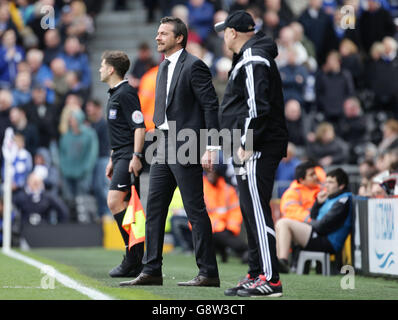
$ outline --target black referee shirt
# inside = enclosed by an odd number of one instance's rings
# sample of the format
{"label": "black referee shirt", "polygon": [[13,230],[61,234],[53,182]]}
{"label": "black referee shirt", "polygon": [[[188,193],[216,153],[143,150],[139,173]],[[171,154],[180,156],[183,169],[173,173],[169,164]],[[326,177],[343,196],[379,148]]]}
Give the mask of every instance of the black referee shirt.
{"label": "black referee shirt", "polygon": [[108,129],[111,149],[115,151],[124,147],[129,146],[133,149],[134,145],[134,132],[136,128],[145,128],[144,119],[141,109],[139,99],[135,89],[128,84],[127,80],[125,80],[116,86],[107,90],[110,96],[108,101],[107,108]]}

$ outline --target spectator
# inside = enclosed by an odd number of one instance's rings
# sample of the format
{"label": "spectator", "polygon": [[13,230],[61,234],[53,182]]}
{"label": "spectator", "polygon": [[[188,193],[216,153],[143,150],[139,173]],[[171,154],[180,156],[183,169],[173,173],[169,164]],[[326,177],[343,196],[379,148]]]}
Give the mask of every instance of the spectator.
{"label": "spectator", "polygon": [[74,94],[68,94],[65,100],[65,107],[64,105],[60,116],[58,129],[60,134],[62,135],[66,133],[68,131],[69,127],[69,120],[70,114],[74,111],[82,110],[83,103],[83,99],[79,96]]}
{"label": "spectator", "polygon": [[[398,81],[398,59],[391,60],[391,58],[394,54],[394,50],[386,49],[385,43],[391,42],[393,47],[395,41],[388,40],[382,43],[383,42],[375,42],[371,48],[371,54],[372,58],[366,69],[366,87],[374,93],[374,106],[379,111],[393,112],[394,114],[398,114],[398,96],[395,83]],[[389,47],[388,43],[386,47]]]}
{"label": "spectator", "polygon": [[43,147],[49,148],[50,142],[56,138],[56,129],[57,116],[53,105],[47,103],[46,98],[46,91],[44,87],[38,85],[33,88],[32,93],[32,100],[28,103],[21,107],[26,111],[28,121],[36,126],[39,135],[38,146]]}
{"label": "spectator", "polygon": [[398,146],[398,120],[394,119],[389,119],[384,123],[382,128],[383,134],[383,138],[379,145],[378,146],[378,154],[382,154],[390,149],[397,148]]}
{"label": "spectator", "polygon": [[305,161],[296,167],[294,175],[294,180],[289,187],[284,193],[281,198],[280,209],[283,218],[291,219],[303,222],[308,222],[311,220],[310,215],[310,211],[315,201],[317,195],[321,189],[321,184],[325,179],[325,174],[322,168],[312,161]]}
{"label": "spectator", "polygon": [[[311,40],[310,40],[305,36],[303,27],[299,22],[295,21],[293,21],[289,26],[293,31],[294,35],[294,39],[296,43],[299,43],[304,47],[305,51],[303,50],[297,52],[301,52],[302,56],[304,57],[297,59],[300,61],[304,61],[304,65],[307,67],[310,72],[312,72],[316,71],[317,67],[316,56],[316,50],[314,45]],[[305,57],[307,57],[307,58],[306,62]]]}
{"label": "spectator", "polygon": [[90,35],[92,35],[94,31],[94,24],[92,18],[86,13],[87,9],[85,3],[80,0],[75,0],[70,3],[70,12],[73,17],[71,23],[67,25],[66,30],[66,34],[68,37],[73,36],[77,37],[82,43],[86,43]]}
{"label": "spectator", "polygon": [[59,188],[61,183],[58,168],[53,165],[50,152],[47,148],[39,147],[34,157],[34,163],[33,172],[40,177],[44,181],[45,189],[57,195],[58,195]]}
{"label": "spectator", "polygon": [[287,61],[285,66],[280,68],[281,79],[284,91],[284,96],[285,102],[291,99],[295,99],[302,105],[304,101],[304,91],[308,75],[307,69],[303,66],[297,63],[297,52],[294,47],[288,47],[286,54]]}
{"label": "spectator", "polygon": [[27,103],[31,100],[32,96],[31,85],[32,84],[30,72],[19,72],[17,75],[15,83],[15,87],[12,91],[13,99],[13,106],[21,106]]}
{"label": "spectator", "polygon": [[332,51],[327,56],[326,62],[316,76],[316,97],[317,109],[323,113],[328,121],[336,124],[343,114],[343,103],[345,99],[353,95],[354,95],[354,86],[351,75],[348,71],[341,69],[340,54],[336,51]]}
{"label": "spectator", "polygon": [[84,115],[81,110],[77,110],[70,113],[68,121],[69,125],[66,133],[61,136],[59,153],[60,163],[60,168],[63,178],[63,193],[69,207],[75,214],[76,206],[76,197],[80,195],[84,195],[89,193],[90,184],[92,180],[92,175],[95,164],[98,157],[98,139],[94,130],[83,123],[84,119]]}
{"label": "spectator", "polygon": [[172,16],[180,18],[186,25],[188,29],[188,38],[187,43],[192,42],[199,43],[202,41],[197,31],[191,28],[189,24],[189,11],[186,5],[181,4],[173,7],[172,8]]}
{"label": "spectator", "polygon": [[64,50],[58,57],[62,58],[65,62],[67,70],[71,71],[75,71],[81,74],[81,81],[85,89],[89,89],[91,85],[91,76],[90,65],[88,59],[87,53],[82,52],[82,47],[80,42],[77,37],[72,36],[65,39]]}
{"label": "spectator", "polygon": [[289,142],[287,149],[287,156],[282,159],[277,169],[275,178],[277,185],[277,194],[278,198],[281,198],[284,192],[288,189],[289,185],[295,178],[295,173],[296,167],[300,164],[300,160],[296,155],[296,148],[293,143]]}
{"label": "spectator", "polygon": [[[288,100],[285,105],[285,116],[289,137],[289,141],[293,143],[297,147],[300,149],[304,148],[306,144],[305,131],[303,121],[302,111],[300,103],[296,100]],[[299,150],[299,153],[302,154],[304,150]]]}
{"label": "spectator", "polygon": [[[15,196],[14,203],[21,213],[23,223],[28,223],[31,217],[37,219],[37,214],[39,217],[39,221],[44,220],[52,224],[66,222],[70,216],[66,205],[58,196],[45,190],[44,184],[42,178],[36,174],[33,173],[28,176],[27,185],[22,189],[24,190]],[[55,213],[56,217],[51,214]],[[31,216],[36,215],[36,218]]]}
{"label": "spectator", "polygon": [[45,46],[44,50],[44,54],[43,63],[47,65],[48,66],[50,66],[52,61],[62,52],[62,46],[60,34],[58,29],[49,29],[45,32],[44,39]]}
{"label": "spectator", "polygon": [[15,132],[20,133],[24,136],[24,140],[26,148],[30,154],[35,154],[39,143],[39,135],[37,127],[33,124],[28,122],[25,110],[21,107],[13,107],[10,111],[10,120]]}
{"label": "spectator", "polygon": [[103,114],[103,109],[101,103],[94,99],[92,99],[87,102],[86,111],[88,120],[91,126],[95,131],[98,138],[99,151],[96,163],[94,167],[92,184],[97,203],[98,210],[98,214],[100,218],[110,214],[107,204],[107,196],[109,185],[109,181],[105,175],[105,170],[108,163],[110,154],[109,153],[110,147],[106,121]]}
{"label": "spectator", "polygon": [[367,0],[367,7],[362,13],[358,21],[361,43],[366,53],[368,54],[371,47],[376,41],[380,41],[386,36],[393,36],[396,31],[396,28],[392,18],[389,12],[380,6],[380,3],[376,0]]}
{"label": "spectator", "polygon": [[[358,159],[363,153],[364,145],[368,137],[366,136],[367,132],[367,126],[366,119],[362,113],[362,111],[359,99],[355,97],[351,97],[346,99],[344,103],[344,117],[340,119],[337,132],[338,132],[338,136],[342,138],[348,145],[351,150],[349,164],[357,164]],[[361,151],[358,151],[360,147]]]}
{"label": "spectator", "polygon": [[364,87],[363,75],[364,71],[362,62],[357,45],[352,41],[348,39],[343,39],[340,44],[339,48],[339,52],[341,57],[341,68],[349,71],[352,76],[354,83],[355,88],[360,89]]}
{"label": "spectator", "polygon": [[[10,91],[8,90],[0,90],[0,140],[1,146],[4,138],[4,134],[7,127],[11,127],[10,114],[10,112],[12,104],[12,95]],[[0,159],[2,160],[2,152],[0,154]],[[1,161],[0,160],[0,164],[3,162]]]}
{"label": "spectator", "polygon": [[76,71],[67,71],[65,75],[65,80],[68,87],[68,90],[67,95],[72,94],[76,95],[82,98],[82,104],[83,110],[85,110],[85,106],[88,98],[88,90],[86,89],[81,81],[80,75],[81,74]]}
{"label": "spectator", "polygon": [[[220,58],[224,56],[223,48],[224,44],[223,36],[224,32],[216,32],[213,27],[211,30],[207,39],[204,45],[205,45],[208,50],[213,53],[216,58]],[[220,10],[214,13],[213,21],[214,25],[225,20],[227,18],[228,14],[225,10]]]}
{"label": "spectator", "polygon": [[303,25],[305,34],[313,43],[315,47],[318,66],[324,63],[326,55],[332,48],[332,44],[330,42],[331,37],[334,32],[332,19],[326,14],[322,8],[322,0],[310,0],[309,5],[299,18],[298,21]]}
{"label": "spectator", "polygon": [[264,22],[262,26],[262,30],[265,34],[273,39],[277,38],[280,31],[280,20],[277,12],[273,10],[267,10],[263,15],[263,20]]}
{"label": "spectator", "polygon": [[[17,75],[17,64],[24,60],[25,54],[24,49],[16,44],[16,34],[13,29],[9,29],[4,32],[1,43],[0,50],[0,88],[9,88],[13,86]],[[0,6],[0,17],[2,9],[5,6]]]}
{"label": "spectator", "polygon": [[215,66],[216,72],[215,76],[213,79],[214,88],[215,88],[220,104],[222,100],[228,80],[228,74],[231,69],[232,65],[232,60],[226,57],[222,57],[217,61]]}
{"label": "spectator", "polygon": [[246,243],[239,237],[243,220],[239,205],[238,195],[237,194],[235,188],[227,184],[224,179],[217,170],[212,172],[208,172],[204,177],[204,194],[205,202],[209,216],[212,225],[213,237],[216,250],[221,253],[222,261],[227,263],[227,249],[230,248],[241,258],[243,264],[247,262],[248,247]]}
{"label": "spectator", "polygon": [[308,144],[307,149],[307,156],[312,159],[318,162],[322,167],[326,167],[331,165],[342,164],[347,163],[349,154],[349,150],[347,145],[345,142],[335,135],[335,131],[333,127],[330,123],[324,122],[317,127],[315,135],[315,141]]}
{"label": "spectator", "polygon": [[66,69],[66,65],[63,59],[59,58],[54,58],[50,64],[53,75],[53,81],[51,85],[54,91],[55,96],[54,97],[54,107],[56,108],[58,116],[61,112],[62,107],[65,101],[65,99],[69,89],[66,79],[66,75],[67,71]]}
{"label": "spectator", "polygon": [[198,34],[200,38],[202,43],[205,43],[210,31],[213,27],[213,21],[214,9],[213,4],[204,0],[189,0],[188,4],[189,16],[189,24],[191,28],[195,30]]}
{"label": "spectator", "polygon": [[12,191],[16,193],[18,191],[25,186],[27,178],[29,174],[32,170],[32,157],[30,153],[25,148],[25,139],[22,134],[18,132],[14,134],[14,141],[17,147],[17,153],[12,163],[13,173]]}
{"label": "spectator", "polygon": [[236,0],[230,5],[229,12],[230,13],[240,10],[244,10],[248,9],[249,5],[250,5],[250,1],[248,0]]}
{"label": "spectator", "polygon": [[277,248],[277,254],[279,261],[281,273],[289,273],[288,262],[289,249],[292,241],[296,243],[305,250],[310,251],[321,251],[333,254],[340,252],[348,235],[351,231],[352,225],[352,194],[348,190],[349,178],[345,171],[340,168],[328,172],[325,184],[326,189],[318,193],[315,203],[311,210],[311,222],[307,223],[288,219],[279,219],[276,224]]}
{"label": "spectator", "polygon": [[4,34],[6,31],[11,29],[17,32],[17,29],[10,16],[9,4],[6,2],[1,2],[0,5],[0,38],[3,38]]}
{"label": "spectator", "polygon": [[29,66],[32,77],[32,84],[38,84],[46,88],[47,93],[46,98],[49,103],[54,103],[54,92],[51,87],[53,76],[51,70],[48,66],[43,63],[44,56],[43,51],[36,49],[30,49],[27,54],[26,59]]}
{"label": "spectator", "polygon": [[150,46],[145,41],[139,45],[138,50],[138,56],[132,66],[129,78],[129,82],[132,87],[137,88],[139,87],[140,81],[143,75],[150,69],[156,65],[156,64],[153,58],[153,54]]}

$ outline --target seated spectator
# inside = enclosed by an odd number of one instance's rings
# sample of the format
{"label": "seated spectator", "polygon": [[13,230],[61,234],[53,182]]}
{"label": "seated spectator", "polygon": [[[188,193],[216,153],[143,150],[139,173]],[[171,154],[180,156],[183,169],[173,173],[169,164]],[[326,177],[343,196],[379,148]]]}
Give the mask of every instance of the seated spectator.
{"label": "seated spectator", "polygon": [[200,38],[202,43],[205,43],[210,31],[213,27],[213,22],[214,8],[213,4],[204,0],[189,0],[187,7],[189,11],[189,26],[197,32]]}
{"label": "seated spectator", "polygon": [[303,66],[297,63],[297,52],[294,47],[287,48],[287,62],[285,66],[280,68],[280,73],[283,87],[284,97],[285,102],[291,99],[297,100],[302,105],[304,101],[304,91],[308,75],[307,69]]}
{"label": "seated spectator", "polygon": [[32,157],[28,150],[25,147],[25,141],[24,136],[20,133],[14,133],[14,140],[18,150],[15,158],[12,163],[13,172],[13,176],[12,189],[14,193],[20,190],[25,186],[28,176],[32,170]]}
{"label": "seated spectator", "polygon": [[12,91],[13,99],[13,106],[21,106],[31,101],[32,97],[31,85],[32,83],[31,78],[31,74],[28,72],[19,72],[17,75],[15,83],[15,87]]}
{"label": "seated spectator", "polygon": [[151,48],[148,43],[144,42],[139,45],[138,50],[137,58],[132,65],[131,71],[129,77],[128,77],[130,85],[135,88],[138,88],[142,77],[147,71],[156,65],[156,64],[153,58],[153,54]]}
{"label": "seated spectator", "polygon": [[79,0],[70,2],[70,12],[73,17],[71,21],[66,27],[66,36],[73,36],[78,37],[81,42],[86,43],[89,37],[94,31],[94,23],[92,17],[87,14],[87,10],[86,5],[84,1]]}
{"label": "seated spectator", "polygon": [[87,54],[82,51],[82,47],[80,42],[78,38],[73,36],[69,36],[65,41],[64,48],[63,52],[58,56],[65,61],[67,70],[71,71],[75,71],[81,74],[81,81],[84,88],[89,89],[91,85],[91,74],[90,65]]}
{"label": "seated spectator", "polygon": [[[64,202],[56,195],[45,190],[44,183],[40,176],[33,173],[28,176],[27,184],[23,189],[23,190],[16,195],[13,202],[20,212],[21,212],[22,222],[27,223],[32,218],[42,221],[46,221],[53,224],[56,223],[66,222],[69,217],[68,209]],[[55,220],[54,218],[53,213],[55,214]]]}
{"label": "seated spectator", "polygon": [[100,102],[94,99],[88,101],[86,108],[87,118],[91,127],[94,129],[98,138],[99,148],[99,152],[93,173],[93,179],[92,183],[94,194],[96,198],[98,210],[98,216],[101,218],[110,213],[107,203],[107,195],[109,187],[109,181],[105,175],[106,167],[109,161],[110,151],[109,138],[107,130],[107,124],[103,112],[103,108]]}
{"label": "seated spectator", "polygon": [[[225,182],[224,178],[220,176],[219,171],[216,170],[206,174],[203,179],[204,187],[204,198],[206,206],[212,226],[214,244],[217,252],[221,254],[222,261],[227,262],[228,256],[227,249],[231,249],[241,258],[243,262],[247,260],[247,245],[239,236],[243,219],[240,209],[238,197],[235,188],[229,185]],[[172,217],[172,226],[175,228],[182,228],[187,232],[188,221],[186,216],[176,211],[176,218]],[[191,248],[191,244],[184,244],[181,246]],[[173,234],[180,235],[183,234],[178,230]],[[180,243],[184,242],[184,238],[179,238],[178,241]]]}
{"label": "seated spectator", "polygon": [[[11,88],[14,84],[17,74],[17,66],[20,62],[24,60],[25,54],[24,49],[16,44],[16,34],[13,28],[5,31],[3,35],[1,40],[0,53],[0,88]],[[5,10],[0,8],[0,13],[1,15],[1,10]]]}
{"label": "seated spectator", "polygon": [[277,190],[278,198],[281,198],[284,193],[288,188],[290,184],[295,178],[295,173],[296,167],[300,164],[300,160],[296,156],[296,148],[293,143],[289,142],[287,149],[287,156],[282,159],[277,169],[275,179],[277,186]]}
{"label": "seated spectator", "polygon": [[220,103],[221,103],[223,98],[226,86],[229,78],[228,74],[231,69],[232,64],[232,60],[226,57],[221,57],[223,58],[218,59],[215,65],[216,74],[213,78],[213,84]]}
{"label": "seated spectator", "polygon": [[73,94],[68,94],[65,100],[65,106],[63,106],[62,111],[60,115],[58,130],[61,135],[66,133],[68,131],[69,125],[69,120],[70,114],[74,111],[82,110],[83,104],[83,100],[80,96]]}
{"label": "seated spectator", "polygon": [[354,95],[354,86],[351,74],[346,70],[341,69],[341,59],[339,53],[336,51],[332,51],[327,55],[326,62],[316,76],[316,86],[315,84],[316,96],[317,110],[323,113],[327,121],[334,123],[335,125],[343,114],[343,104],[345,99]]}
{"label": "seated spectator", "polygon": [[27,52],[26,60],[29,66],[32,77],[32,83],[40,85],[46,88],[47,95],[46,96],[46,100],[50,103],[54,103],[54,92],[51,87],[53,79],[53,75],[50,68],[45,64],[43,62],[44,56],[43,51],[36,49],[32,49]]}
{"label": "seated spectator", "polygon": [[315,47],[318,66],[324,63],[327,52],[328,52],[333,48],[330,42],[331,37],[334,33],[333,26],[333,21],[324,11],[322,7],[322,0],[310,0],[308,6],[299,17],[298,22],[303,25],[305,36],[311,41],[312,41]]}
{"label": "seated spectator", "polygon": [[306,143],[305,131],[303,122],[302,111],[300,103],[296,100],[293,99],[286,102],[285,107],[285,113],[286,123],[288,131],[289,137],[289,141],[293,143],[300,148],[304,148]]}
{"label": "seated spectator", "polygon": [[394,119],[389,119],[384,123],[382,127],[383,137],[382,141],[379,143],[377,152],[379,153],[377,154],[382,154],[389,149],[397,148],[398,146],[398,120]]}
{"label": "seated spectator", "polygon": [[341,57],[341,68],[347,70],[351,73],[354,83],[355,88],[363,88],[364,85],[363,76],[364,71],[362,62],[358,47],[354,42],[349,39],[343,39],[340,44],[339,48],[339,52]]}
{"label": "seated spectator", "polygon": [[0,37],[1,39],[6,31],[11,29],[17,32],[17,28],[11,18],[9,7],[9,4],[6,2],[1,2],[0,5]]}
{"label": "seated spectator", "polygon": [[310,215],[310,210],[314,203],[317,195],[321,189],[321,182],[324,182],[325,178],[325,174],[322,168],[312,161],[306,161],[296,166],[294,177],[295,179],[281,197],[280,210],[282,218],[287,218],[303,222],[307,222],[311,220]]}
{"label": "seated spectator", "polygon": [[60,58],[56,58],[52,60],[50,65],[53,75],[53,81],[51,86],[54,91],[55,96],[54,97],[54,107],[56,108],[58,117],[59,117],[63,105],[67,94],[69,89],[66,79],[66,75],[67,71],[65,61]]}
{"label": "seated spectator", "polygon": [[84,114],[81,110],[77,110],[70,113],[68,121],[68,131],[62,135],[60,139],[59,152],[60,168],[63,178],[63,190],[64,198],[67,202],[67,204],[74,214],[76,209],[76,197],[82,195],[88,194],[92,178],[92,174],[98,155],[98,139],[96,135],[95,130],[84,124]]}
{"label": "seated spectator", "polygon": [[335,131],[333,127],[330,123],[324,122],[319,125],[316,130],[314,142],[309,142],[307,148],[307,156],[312,159],[318,162],[322,167],[326,167],[331,165],[342,164],[347,163],[349,155],[349,150],[347,144],[340,138],[335,135]]}
{"label": "seated spectator", "polygon": [[[298,21],[294,21],[289,24],[289,26],[293,31],[294,37],[294,41],[301,44],[305,50],[300,50],[296,52],[301,53],[302,57],[299,58],[298,61],[304,61],[304,66],[311,72],[315,72],[317,68],[316,55],[316,51],[314,45],[311,40],[310,40],[305,36],[303,27]],[[307,56],[307,60],[305,60],[306,58]]]}
{"label": "seated spectator", "polygon": [[373,43],[377,41],[381,41],[385,36],[393,36],[396,31],[396,28],[390,13],[381,6],[378,0],[367,0],[367,5],[362,13],[359,18],[358,24],[361,42],[362,46],[363,46],[366,53],[368,53]]}
{"label": "seated spectator", "polygon": [[350,97],[344,101],[344,117],[340,119],[338,126],[338,136],[342,138],[349,146],[350,150],[353,150],[350,153],[349,164],[357,164],[358,158],[362,155],[356,148],[363,147],[366,141],[367,127],[366,119],[362,113],[362,111],[359,99],[355,97]]}
{"label": "seated spectator", "polygon": [[28,150],[30,154],[35,154],[39,143],[39,133],[37,127],[33,124],[28,122],[25,110],[21,107],[13,107],[10,111],[10,120],[13,128],[16,133],[20,133],[24,136],[26,149]]}
{"label": "seated spectator", "polygon": [[38,85],[33,88],[32,93],[32,100],[28,103],[21,107],[26,111],[28,121],[36,126],[39,135],[38,146],[48,148],[51,142],[56,138],[56,134],[57,128],[56,129],[57,115],[53,105],[49,104],[46,100],[46,91],[44,87]]}
{"label": "seated spectator", "polygon": [[276,224],[277,254],[280,266],[279,272],[284,273],[289,273],[288,263],[289,249],[293,241],[306,251],[321,251],[333,254],[340,252],[348,235],[351,231],[352,225],[352,194],[348,190],[349,178],[345,171],[339,168],[329,172],[326,177],[325,185],[326,189],[318,193],[315,203],[311,210],[311,220],[309,223],[296,221],[289,219],[279,219]]}
{"label": "seated spectator", "polygon": [[58,29],[49,29],[45,32],[44,39],[45,46],[44,50],[44,54],[43,63],[47,65],[48,66],[50,66],[52,61],[60,54],[62,50],[62,46],[60,34]]}
{"label": "seated spectator", "polygon": [[[216,58],[222,58],[224,55],[223,48],[224,44],[224,40],[223,38],[224,32],[217,32],[212,28],[205,43],[204,44],[209,51],[213,53]],[[228,14],[225,10],[220,10],[214,13],[213,22],[214,25],[225,20],[227,18]]]}
{"label": "seated spectator", "polygon": [[53,163],[50,152],[47,148],[39,147],[34,157],[33,166],[33,172],[40,177],[44,181],[45,189],[55,194],[58,194],[61,182],[60,179],[60,175],[57,167],[53,165]]}
{"label": "seated spectator", "polygon": [[179,18],[184,22],[188,29],[188,34],[187,43],[191,42],[200,43],[201,43],[201,39],[199,35],[196,30],[192,29],[190,25],[189,24],[189,11],[186,5],[180,4],[172,7],[171,15]]}
{"label": "seated spectator", "polygon": [[85,105],[88,98],[88,92],[87,87],[86,89],[81,81],[81,79],[80,74],[76,71],[67,71],[66,76],[65,74],[65,79],[68,86],[68,90],[67,95],[69,94],[73,94],[81,97],[83,101],[82,103],[83,107],[83,111],[85,109]]}
{"label": "seated spectator", "polygon": [[277,12],[273,10],[267,10],[263,15],[263,21],[262,30],[265,34],[273,39],[277,39],[278,35],[280,32],[280,28],[281,28],[280,24],[280,20]]}

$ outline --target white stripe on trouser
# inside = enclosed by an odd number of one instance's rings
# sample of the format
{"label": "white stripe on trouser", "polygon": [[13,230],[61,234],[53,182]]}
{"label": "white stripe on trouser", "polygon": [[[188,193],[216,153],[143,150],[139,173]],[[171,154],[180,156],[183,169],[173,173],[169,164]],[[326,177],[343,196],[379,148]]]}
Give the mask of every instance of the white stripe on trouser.
{"label": "white stripe on trouser", "polygon": [[261,203],[257,185],[256,176],[256,169],[257,159],[258,155],[255,153],[251,159],[247,163],[248,186],[252,201],[252,202],[256,224],[258,240],[260,245],[260,255],[262,260],[263,266],[263,271],[265,276],[268,281],[272,279],[272,271],[271,258],[268,241],[268,230],[272,230],[271,228],[267,227]]}

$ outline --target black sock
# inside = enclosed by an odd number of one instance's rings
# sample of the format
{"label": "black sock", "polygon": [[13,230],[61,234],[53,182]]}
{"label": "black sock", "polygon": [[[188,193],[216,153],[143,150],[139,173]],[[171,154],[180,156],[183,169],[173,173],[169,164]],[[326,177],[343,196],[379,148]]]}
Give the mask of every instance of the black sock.
{"label": "black sock", "polygon": [[126,209],[114,215],[114,217],[117,223],[119,230],[121,234],[126,247],[128,247],[129,241],[129,235],[124,229],[122,226],[122,224],[126,210]]}

